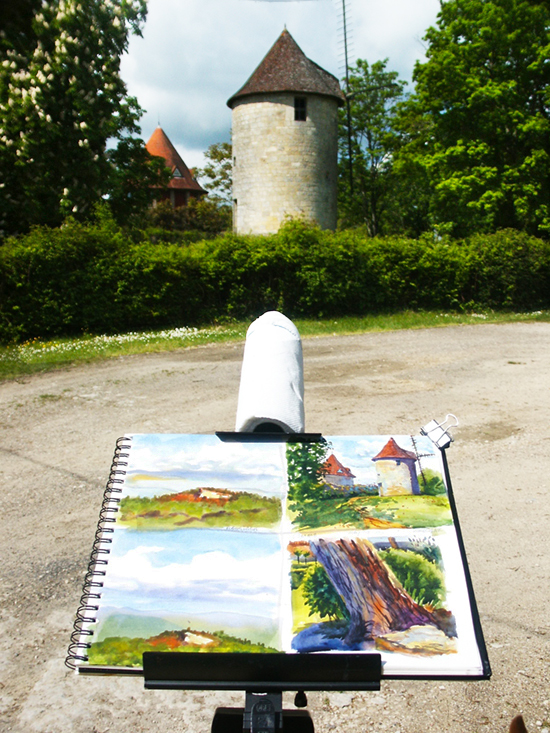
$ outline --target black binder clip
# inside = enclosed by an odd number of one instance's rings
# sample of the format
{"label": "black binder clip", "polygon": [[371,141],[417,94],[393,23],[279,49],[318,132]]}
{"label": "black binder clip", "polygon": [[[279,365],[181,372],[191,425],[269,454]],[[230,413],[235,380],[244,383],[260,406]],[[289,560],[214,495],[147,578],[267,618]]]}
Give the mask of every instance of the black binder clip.
{"label": "black binder clip", "polygon": [[436,446],[442,450],[446,449],[454,439],[449,432],[450,428],[458,426],[459,422],[457,417],[452,414],[447,414],[444,420],[440,422],[434,419],[419,430],[421,434],[430,438],[430,439]]}

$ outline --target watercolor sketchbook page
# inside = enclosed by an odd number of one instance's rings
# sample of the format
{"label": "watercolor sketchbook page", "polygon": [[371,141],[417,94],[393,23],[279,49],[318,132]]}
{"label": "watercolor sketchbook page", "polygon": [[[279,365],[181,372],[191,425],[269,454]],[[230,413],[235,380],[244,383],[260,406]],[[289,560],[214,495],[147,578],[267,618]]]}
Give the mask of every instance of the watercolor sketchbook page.
{"label": "watercolor sketchbook page", "polygon": [[223,441],[216,435],[170,435],[134,434],[118,441],[67,663],[81,673],[141,674],[144,651],[288,653],[381,653],[384,678],[488,678],[490,670],[466,562],[444,454],[424,436],[333,436],[317,442]]}

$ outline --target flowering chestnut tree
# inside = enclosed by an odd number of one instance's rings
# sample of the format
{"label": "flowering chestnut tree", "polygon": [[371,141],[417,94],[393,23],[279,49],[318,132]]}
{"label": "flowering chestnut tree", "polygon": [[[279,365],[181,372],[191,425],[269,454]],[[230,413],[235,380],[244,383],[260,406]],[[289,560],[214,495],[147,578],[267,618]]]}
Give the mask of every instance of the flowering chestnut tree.
{"label": "flowering chestnut tree", "polygon": [[[23,232],[36,224],[59,225],[67,215],[85,217],[102,197],[114,199],[122,193],[131,209],[132,192],[148,189],[160,170],[158,162],[147,157],[137,136],[141,111],[136,99],[128,96],[126,86],[120,76],[120,57],[127,48],[130,34],[139,33],[146,14],[146,0],[26,0],[27,13],[7,20],[0,35],[0,230],[4,235]],[[121,185],[121,172],[127,169],[133,180],[127,185]]]}

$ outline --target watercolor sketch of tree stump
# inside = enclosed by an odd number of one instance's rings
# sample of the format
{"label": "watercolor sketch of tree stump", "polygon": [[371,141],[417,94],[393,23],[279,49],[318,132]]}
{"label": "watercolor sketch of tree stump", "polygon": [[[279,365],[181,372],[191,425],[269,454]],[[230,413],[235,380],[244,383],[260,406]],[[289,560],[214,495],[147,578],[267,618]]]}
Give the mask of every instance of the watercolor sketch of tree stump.
{"label": "watercolor sketch of tree stump", "polygon": [[[324,567],[332,583],[344,601],[349,613],[349,626],[343,643],[351,649],[365,642],[375,641],[393,632],[403,632],[418,626],[433,626],[450,639],[456,635],[452,614],[441,609],[435,610],[415,602],[380,559],[374,547],[367,539],[341,540],[333,541],[321,539],[310,543],[313,555]],[[452,651],[452,643],[446,643],[447,650]],[[391,643],[381,644],[387,648]]]}

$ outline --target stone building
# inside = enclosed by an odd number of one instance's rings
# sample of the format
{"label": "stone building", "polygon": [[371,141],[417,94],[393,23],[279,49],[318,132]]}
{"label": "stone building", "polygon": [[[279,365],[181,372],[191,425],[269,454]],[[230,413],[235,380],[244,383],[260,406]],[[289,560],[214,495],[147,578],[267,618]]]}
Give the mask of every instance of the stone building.
{"label": "stone building", "polygon": [[336,225],[338,107],[344,103],[344,97],[337,79],[305,56],[286,28],[246,83],[226,102],[232,111],[234,229],[238,233],[264,234],[276,232],[285,219],[292,217],[311,221],[326,229],[334,229]]}
{"label": "stone building", "polygon": [[390,439],[378,454],[372,458],[376,465],[376,470],[378,477],[380,496],[415,495],[421,494],[416,469],[417,456],[412,452],[400,447],[392,437]]}
{"label": "stone building", "polygon": [[199,198],[207,193],[194,178],[190,171],[162,128],[158,126],[154,131],[146,145],[146,149],[151,155],[164,158],[171,173],[171,177],[166,190],[158,191],[157,201],[169,200],[173,208],[187,205],[190,198]]}
{"label": "stone building", "polygon": [[322,480],[333,488],[348,490],[353,489],[355,476],[348,467],[345,467],[332,453],[322,467]]}

